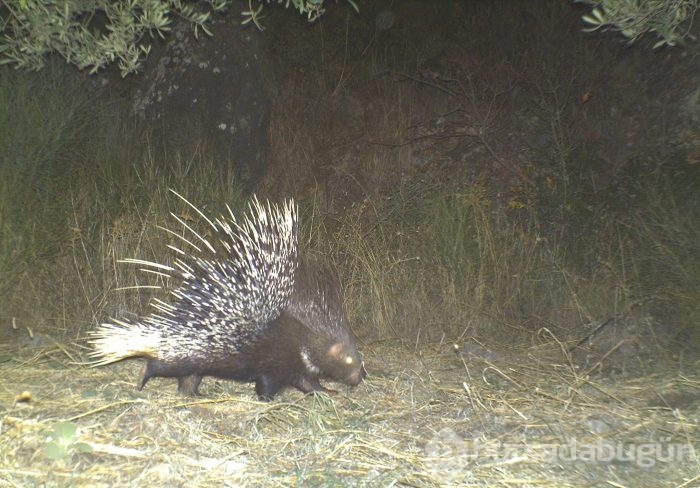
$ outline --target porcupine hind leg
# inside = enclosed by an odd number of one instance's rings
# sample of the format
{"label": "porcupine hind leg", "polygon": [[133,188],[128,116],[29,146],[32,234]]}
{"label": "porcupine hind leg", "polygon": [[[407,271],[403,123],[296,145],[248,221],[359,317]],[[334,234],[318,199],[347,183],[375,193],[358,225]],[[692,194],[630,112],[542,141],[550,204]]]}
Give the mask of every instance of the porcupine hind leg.
{"label": "porcupine hind leg", "polygon": [[149,379],[154,375],[153,366],[153,360],[148,360],[144,365],[141,370],[140,377],[139,381],[137,385],[138,390],[141,391]]}
{"label": "porcupine hind leg", "polygon": [[194,372],[196,369],[185,364],[175,364],[167,363],[153,359],[149,359],[142,369],[139,381],[137,387],[141,391],[151,377],[178,377],[178,390],[182,395],[194,396],[198,395],[198,388],[203,376]]}

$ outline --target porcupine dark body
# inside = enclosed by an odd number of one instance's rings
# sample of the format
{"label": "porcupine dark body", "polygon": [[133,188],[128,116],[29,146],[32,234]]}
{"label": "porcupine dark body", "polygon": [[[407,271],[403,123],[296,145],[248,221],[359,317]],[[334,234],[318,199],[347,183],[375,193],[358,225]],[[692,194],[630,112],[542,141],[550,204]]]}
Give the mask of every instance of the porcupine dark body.
{"label": "porcupine dark body", "polygon": [[[239,223],[230,211],[230,218],[212,221],[190,204],[215,230],[226,256],[203,257],[202,247],[183,238],[197,253],[188,253],[172,247],[181,257],[175,260],[175,267],[134,260],[129,261],[163,269],[182,278],[180,285],[171,293],[173,300],[169,303],[157,301],[154,305],[159,311],[134,324],[120,321],[104,324],[91,335],[98,364],[105,364],[130,357],[144,357],[148,359],[138,383],[139,390],[154,376],[178,378],[178,389],[183,394],[196,395],[202,378],[208,376],[254,383],[258,397],[269,400],[288,385],[305,392],[328,391],[319,382],[323,378],[354,386],[362,380],[364,372],[344,310],[338,279],[328,268],[298,257],[296,237],[296,207],[291,201],[283,206],[261,205],[254,200],[245,219]],[[217,254],[211,243],[187,226],[190,232]]]}

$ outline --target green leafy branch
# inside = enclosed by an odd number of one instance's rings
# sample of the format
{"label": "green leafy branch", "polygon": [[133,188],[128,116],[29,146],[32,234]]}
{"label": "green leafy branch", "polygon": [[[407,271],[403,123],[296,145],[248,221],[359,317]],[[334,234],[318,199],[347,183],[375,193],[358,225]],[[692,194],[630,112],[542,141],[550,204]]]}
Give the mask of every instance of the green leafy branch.
{"label": "green leafy branch", "polygon": [[[11,64],[23,69],[38,70],[44,67],[47,54],[55,52],[80,69],[95,73],[108,65],[116,62],[123,76],[137,72],[150,52],[152,38],[156,35],[165,38],[174,15],[193,25],[195,37],[202,31],[211,36],[208,28],[212,12],[224,12],[233,0],[203,0],[199,2],[184,0],[128,0],[116,2],[112,0],[0,0],[0,64]],[[324,0],[276,0],[306,15],[311,22],[322,15]],[[253,22],[259,28],[263,28],[260,24],[262,1],[257,9],[253,7],[254,1],[249,0],[243,23]],[[347,0],[353,7],[357,8],[352,0]]]}
{"label": "green leafy branch", "polygon": [[651,32],[656,34],[661,38],[655,43],[654,49],[665,45],[674,46],[681,43],[686,39],[692,39],[689,29],[695,14],[700,6],[700,0],[575,0],[594,6],[590,14],[583,16],[582,20],[590,26],[585,31],[593,31],[601,29],[610,29],[617,30],[632,43],[636,41],[646,33]]}

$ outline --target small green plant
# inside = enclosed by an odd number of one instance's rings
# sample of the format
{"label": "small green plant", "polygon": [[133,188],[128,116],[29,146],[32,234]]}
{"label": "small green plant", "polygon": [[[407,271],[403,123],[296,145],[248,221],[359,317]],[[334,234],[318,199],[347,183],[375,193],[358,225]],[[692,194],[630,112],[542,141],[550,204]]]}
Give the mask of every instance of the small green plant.
{"label": "small green plant", "polygon": [[79,441],[77,426],[73,422],[67,421],[63,421],[54,425],[52,430],[49,434],[49,439],[43,448],[44,455],[48,458],[54,460],[62,459],[74,452],[80,452],[87,453],[92,452],[92,448],[89,444]]}

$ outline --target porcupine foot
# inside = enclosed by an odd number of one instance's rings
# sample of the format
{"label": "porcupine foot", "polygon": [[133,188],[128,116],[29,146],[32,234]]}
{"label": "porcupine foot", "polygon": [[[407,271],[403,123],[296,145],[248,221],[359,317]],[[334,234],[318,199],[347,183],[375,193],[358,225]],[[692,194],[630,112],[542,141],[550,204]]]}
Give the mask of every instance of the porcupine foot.
{"label": "porcupine foot", "polygon": [[330,395],[339,393],[335,390],[331,389],[322,386],[317,378],[300,377],[293,384],[296,388],[303,392],[303,393],[308,394],[315,392],[320,391],[324,392]]}

